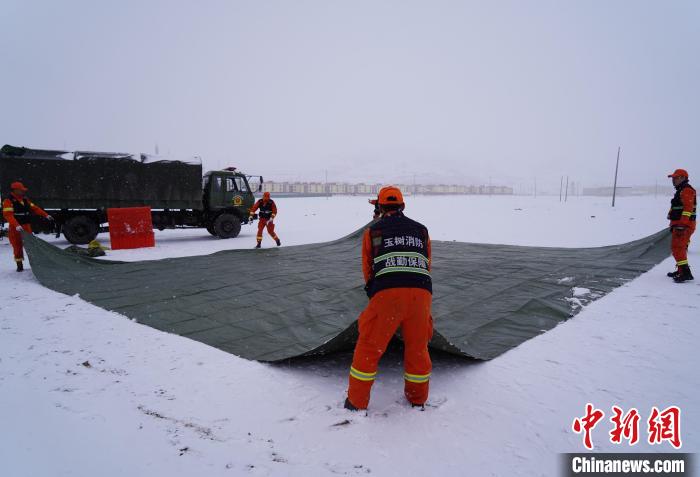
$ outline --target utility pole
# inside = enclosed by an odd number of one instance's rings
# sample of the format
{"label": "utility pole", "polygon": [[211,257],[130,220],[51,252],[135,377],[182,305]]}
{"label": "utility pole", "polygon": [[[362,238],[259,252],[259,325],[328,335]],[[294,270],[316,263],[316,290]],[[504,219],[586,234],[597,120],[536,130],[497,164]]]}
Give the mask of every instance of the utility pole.
{"label": "utility pole", "polygon": [[619,146],[618,148],[616,165],[614,183],[613,193],[612,200],[612,207],[615,207],[616,191],[618,175],[619,163],[621,147]]}
{"label": "utility pole", "polygon": [[566,187],[565,198],[564,202],[567,202],[568,200],[568,196],[569,182],[569,178],[567,174],[566,179]]}
{"label": "utility pole", "polygon": [[563,186],[563,182],[564,176],[561,176],[560,183],[560,194],[559,199],[561,203],[562,201],[562,196]]}

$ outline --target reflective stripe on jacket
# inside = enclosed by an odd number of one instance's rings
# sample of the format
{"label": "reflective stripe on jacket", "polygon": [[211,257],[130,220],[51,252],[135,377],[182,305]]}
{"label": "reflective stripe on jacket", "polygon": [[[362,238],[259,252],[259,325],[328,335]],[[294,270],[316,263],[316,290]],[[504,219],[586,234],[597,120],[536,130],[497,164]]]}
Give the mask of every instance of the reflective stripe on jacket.
{"label": "reflective stripe on jacket", "polygon": [[260,218],[269,219],[277,214],[277,210],[275,202],[271,199],[265,202],[260,198],[255,204],[251,210],[251,214],[257,210]]}
{"label": "reflective stripe on jacket", "polygon": [[363,246],[363,269],[368,287],[368,293],[370,297],[382,290],[390,288],[421,288],[432,292],[431,268],[430,263],[431,259],[430,240],[427,228],[421,224],[406,217],[401,213],[395,213],[384,216],[366,230]]}
{"label": "reflective stripe on jacket", "polygon": [[676,187],[676,192],[671,201],[671,207],[667,217],[671,222],[670,226],[682,225],[686,225],[690,222],[696,221],[697,198],[695,189],[686,181]]}
{"label": "reflective stripe on jacket", "polygon": [[7,198],[2,201],[2,215],[11,227],[15,228],[19,225],[30,224],[32,214],[38,215],[42,217],[47,217],[48,215],[45,211],[32,202],[27,197],[20,198],[11,193]]}

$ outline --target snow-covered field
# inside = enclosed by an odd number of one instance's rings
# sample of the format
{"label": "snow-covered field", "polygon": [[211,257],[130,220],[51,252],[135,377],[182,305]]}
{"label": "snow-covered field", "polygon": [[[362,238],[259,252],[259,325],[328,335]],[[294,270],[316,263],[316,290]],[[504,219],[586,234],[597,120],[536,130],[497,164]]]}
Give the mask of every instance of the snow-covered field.
{"label": "snow-covered field", "polygon": [[[591,305],[573,319],[490,362],[473,362],[435,354],[430,405],[424,413],[403,404],[400,350],[390,350],[382,363],[367,417],[342,410],[350,354],[271,365],[251,362],[178,336],[163,333],[68,296],[49,291],[38,284],[30,272],[15,274],[8,241],[1,241],[0,254],[0,476],[13,476],[368,475],[557,475],[560,452],[583,452],[582,437],[571,432],[571,423],[590,401],[607,414],[592,434],[597,451],[671,451],[669,443],[651,447],[646,442],[646,421],[650,408],[677,405],[682,409],[682,452],[698,452],[700,421],[697,343],[700,339],[700,281],[676,285],[664,275],[674,267],[671,259]],[[514,244],[581,247],[621,243],[651,234],[665,226],[668,198],[621,198],[613,210],[608,199],[572,198],[565,205],[550,197],[409,197],[406,214],[428,225],[433,239]],[[280,199],[277,227],[284,246],[325,241],[343,236],[368,222],[372,212],[365,198]],[[216,240],[203,230],[156,232],[157,248],[108,252],[110,259],[137,260],[210,253],[221,249],[253,247],[255,230],[246,225],[238,239]],[[635,447],[608,442],[610,406],[639,409],[641,440]],[[690,264],[700,264],[697,245],[692,244]],[[68,246],[64,240],[49,238],[60,246]],[[263,246],[274,246],[267,236]]]}

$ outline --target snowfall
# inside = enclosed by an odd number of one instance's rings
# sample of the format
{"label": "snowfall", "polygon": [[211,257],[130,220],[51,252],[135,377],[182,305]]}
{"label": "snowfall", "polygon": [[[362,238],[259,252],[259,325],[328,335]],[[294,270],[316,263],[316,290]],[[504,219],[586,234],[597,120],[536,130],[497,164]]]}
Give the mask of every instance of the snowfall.
{"label": "snowfall", "polygon": [[[700,339],[700,280],[675,285],[665,274],[675,268],[671,257],[645,274],[588,305],[572,319],[493,360],[483,363],[434,352],[430,399],[425,411],[410,408],[404,401],[400,344],[393,345],[382,361],[367,414],[343,410],[351,352],[274,364],[251,362],[191,340],[152,329],[73,297],[50,291],[39,284],[30,270],[16,274],[7,239],[0,243],[0,476],[195,476],[263,475],[302,476],[331,475],[499,475],[558,475],[561,452],[585,452],[582,436],[571,431],[574,418],[583,416],[588,402],[606,413],[592,434],[596,452],[674,452],[669,442],[648,445],[646,421],[652,407],[680,406],[682,452],[700,451],[700,376],[697,350]],[[557,197],[455,197],[408,197],[406,215],[427,224],[434,240],[568,247],[604,246],[645,237],[665,227],[668,198],[619,198],[614,209],[607,198],[570,197],[566,204]],[[277,229],[284,246],[321,242],[342,237],[369,222],[372,208],[363,197],[279,198]],[[220,250],[255,246],[255,227],[246,225],[237,239],[219,240],[198,229],[156,232],[156,248],[108,251],[107,260],[147,260],[212,253]],[[612,405],[640,410],[640,442],[635,445],[610,443]],[[697,243],[690,247],[690,264],[700,264]],[[62,248],[70,245],[62,238],[41,236]],[[586,289],[572,289],[572,297],[586,295]],[[275,246],[267,235],[262,246]],[[109,246],[107,234],[98,238]]]}

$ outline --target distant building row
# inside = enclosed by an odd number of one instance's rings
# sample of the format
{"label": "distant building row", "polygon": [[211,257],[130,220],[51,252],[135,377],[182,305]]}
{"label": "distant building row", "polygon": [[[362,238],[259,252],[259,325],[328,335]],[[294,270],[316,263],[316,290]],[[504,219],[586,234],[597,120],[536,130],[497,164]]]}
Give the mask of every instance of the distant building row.
{"label": "distant building row", "polygon": [[[321,195],[325,194],[342,195],[376,195],[383,186],[382,184],[361,184],[306,182],[284,182],[266,181],[263,185],[263,191],[280,194],[298,194]],[[502,186],[475,186],[453,185],[405,185],[397,184],[406,195],[419,194],[428,195],[437,194],[509,195],[513,195],[513,188]]]}
{"label": "distant building row", "polygon": [[[624,187],[618,186],[617,189],[616,194],[620,196],[633,196],[660,195],[674,195],[674,187],[663,185],[655,185],[653,186],[640,186]],[[613,187],[592,187],[583,189],[583,195],[590,196],[601,196],[610,197],[613,193]]]}

